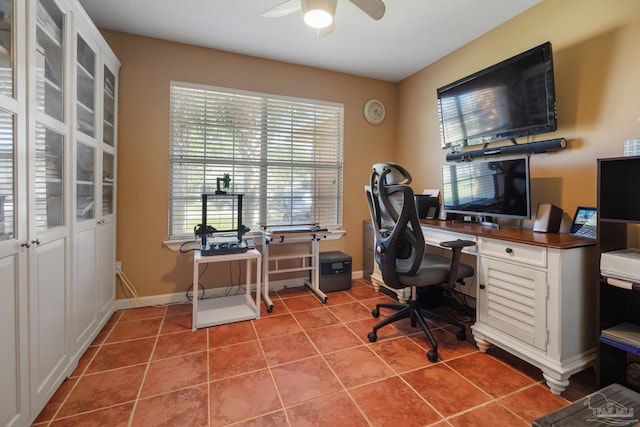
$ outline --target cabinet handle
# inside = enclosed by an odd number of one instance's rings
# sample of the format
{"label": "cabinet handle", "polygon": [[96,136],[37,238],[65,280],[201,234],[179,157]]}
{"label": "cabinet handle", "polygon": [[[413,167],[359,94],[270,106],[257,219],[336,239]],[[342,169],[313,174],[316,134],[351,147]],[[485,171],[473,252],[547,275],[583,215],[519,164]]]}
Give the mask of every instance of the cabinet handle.
{"label": "cabinet handle", "polygon": [[479,287],[480,289],[484,290],[485,289],[485,285],[484,284],[480,284]]}
{"label": "cabinet handle", "polygon": [[508,248],[505,249],[506,253],[511,254],[513,253],[513,249],[508,247]]}
{"label": "cabinet handle", "polygon": [[21,247],[30,248],[31,244],[32,243],[26,242],[25,242],[21,244]]}
{"label": "cabinet handle", "polygon": [[105,223],[104,219],[101,219],[97,221],[98,226],[99,225],[103,225]]}
{"label": "cabinet handle", "polygon": [[30,244],[31,242],[31,244],[40,245],[41,242],[40,242],[39,238],[38,238],[34,240],[31,240]]}

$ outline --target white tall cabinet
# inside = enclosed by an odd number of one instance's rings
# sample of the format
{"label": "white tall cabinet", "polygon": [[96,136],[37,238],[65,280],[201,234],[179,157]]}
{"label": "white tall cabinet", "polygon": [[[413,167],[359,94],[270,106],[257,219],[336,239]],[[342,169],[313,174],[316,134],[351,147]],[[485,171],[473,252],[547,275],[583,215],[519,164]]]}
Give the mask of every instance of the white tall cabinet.
{"label": "white tall cabinet", "polygon": [[5,344],[0,353],[0,425],[27,425],[32,422],[59,386],[77,365],[78,360],[115,309],[115,190],[117,78],[120,63],[76,0],[0,0],[0,337]]}
{"label": "white tall cabinet", "polygon": [[75,76],[73,90],[75,94],[72,106],[75,125],[72,131],[74,142],[72,151],[75,164],[73,172],[75,209],[72,214],[74,226],[74,285],[73,310],[77,316],[72,327],[72,345],[76,356],[80,356],[113,311],[115,304],[115,197],[116,135],[115,130],[117,82],[116,78],[120,64],[115,56],[102,40],[95,37],[93,24],[88,19],[80,21],[76,20],[76,30],[73,35],[75,47],[74,70]]}

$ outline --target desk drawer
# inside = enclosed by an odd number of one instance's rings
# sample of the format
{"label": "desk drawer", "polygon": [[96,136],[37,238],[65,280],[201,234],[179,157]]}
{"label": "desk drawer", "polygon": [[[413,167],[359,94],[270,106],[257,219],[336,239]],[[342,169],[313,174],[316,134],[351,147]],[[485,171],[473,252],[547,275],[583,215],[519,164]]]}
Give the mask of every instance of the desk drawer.
{"label": "desk drawer", "polygon": [[491,239],[480,238],[478,242],[478,251],[483,256],[489,256],[500,259],[518,262],[524,264],[532,266],[543,267],[547,267],[547,249],[543,247]]}

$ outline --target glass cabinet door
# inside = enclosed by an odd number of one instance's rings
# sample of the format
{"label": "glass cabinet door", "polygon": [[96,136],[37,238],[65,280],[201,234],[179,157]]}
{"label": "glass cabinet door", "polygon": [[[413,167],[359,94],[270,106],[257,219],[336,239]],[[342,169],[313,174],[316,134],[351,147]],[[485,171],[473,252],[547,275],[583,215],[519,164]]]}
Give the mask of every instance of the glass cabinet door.
{"label": "glass cabinet door", "polygon": [[95,128],[95,66],[96,54],[79,34],[77,37],[77,129],[88,136],[94,136]]}
{"label": "glass cabinet door", "polygon": [[115,97],[115,76],[106,65],[104,68],[104,85],[103,120],[103,142],[110,146],[114,146],[114,129]]}
{"label": "glass cabinet door", "polygon": [[35,159],[35,226],[39,233],[52,228],[64,225],[64,187],[63,183],[64,173],[64,136],[38,123],[36,124]]}
{"label": "glass cabinet door", "polygon": [[[15,184],[14,180],[15,174],[15,146],[14,133],[15,119],[13,113],[0,109],[0,241],[15,238],[14,219]],[[0,0],[0,94],[10,97],[14,97],[14,54],[13,45],[14,41],[13,32],[13,0]]]}
{"label": "glass cabinet door", "polygon": [[13,2],[10,0],[2,0],[0,3],[0,93],[10,97],[14,97],[14,71],[13,40]]}
{"label": "glass cabinet door", "polygon": [[114,194],[113,190],[114,176],[113,163],[114,165],[114,155],[103,151],[103,166],[102,193],[102,215],[109,215],[113,213],[114,203]]}
{"label": "glass cabinet door", "polygon": [[77,156],[76,179],[77,190],[76,201],[76,217],[78,221],[95,218],[95,213],[94,204],[95,200],[94,189],[94,171],[95,163],[94,156],[95,148],[82,143],[77,143]]}
{"label": "glass cabinet door", "polygon": [[14,138],[14,115],[1,109],[0,111],[0,241],[7,240],[15,238],[14,203],[15,198],[14,165],[14,155],[15,151]]}
{"label": "glass cabinet door", "polygon": [[64,48],[63,43],[64,15],[57,7],[53,0],[38,0],[36,10],[37,27],[36,32],[36,101],[37,109],[60,121],[64,121],[63,97],[64,89],[64,77],[63,56]]}

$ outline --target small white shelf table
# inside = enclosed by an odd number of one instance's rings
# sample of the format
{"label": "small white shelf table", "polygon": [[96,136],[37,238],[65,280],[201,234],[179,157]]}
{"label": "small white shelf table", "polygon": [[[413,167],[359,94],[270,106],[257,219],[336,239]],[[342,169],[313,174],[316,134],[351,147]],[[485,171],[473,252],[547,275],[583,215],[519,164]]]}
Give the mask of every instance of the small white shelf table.
{"label": "small white shelf table", "polygon": [[[262,269],[262,255],[257,249],[251,249],[246,252],[226,255],[202,256],[200,251],[195,251],[194,258],[192,312],[192,330],[200,328],[247,320],[260,318],[261,273]],[[235,260],[246,260],[246,292],[243,294],[198,300],[198,284],[200,265],[208,263],[237,261]],[[251,288],[252,272],[251,264],[254,259],[256,263],[256,278],[255,301],[251,295]]]}

